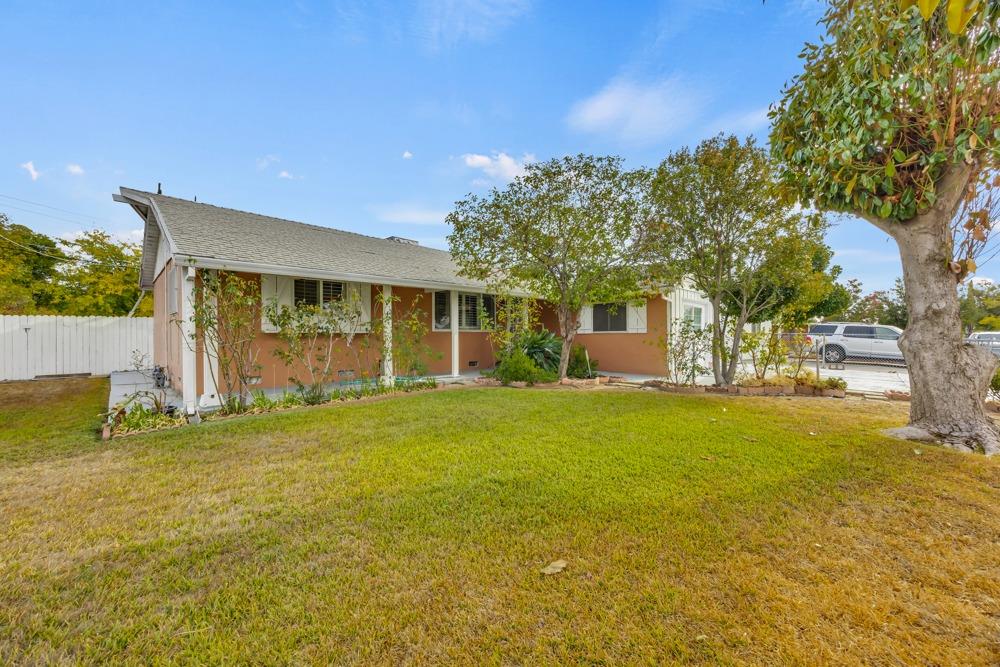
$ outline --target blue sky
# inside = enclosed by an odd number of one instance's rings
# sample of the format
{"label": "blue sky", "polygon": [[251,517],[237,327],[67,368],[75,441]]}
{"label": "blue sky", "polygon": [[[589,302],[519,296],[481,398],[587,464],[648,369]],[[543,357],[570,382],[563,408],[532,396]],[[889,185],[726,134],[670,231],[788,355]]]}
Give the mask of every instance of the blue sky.
{"label": "blue sky", "polygon": [[[796,57],[804,41],[817,37],[818,0],[718,0],[620,3],[475,0],[425,0],[409,3],[344,1],[236,2],[83,3],[7,0],[0,32],[0,79],[5,83],[0,118],[0,209],[21,223],[54,235],[67,235],[95,225],[126,237],[140,226],[131,210],[110,200],[119,185],[153,190],[160,181],[166,194],[380,236],[400,235],[445,248],[445,216],[456,199],[508,181],[528,162],[578,152],[622,155],[631,166],[654,166],[671,150],[723,130],[767,138],[766,109],[799,66]],[[841,221],[828,236],[847,277],[860,277],[868,289],[888,287],[900,272],[894,244],[864,222]]]}

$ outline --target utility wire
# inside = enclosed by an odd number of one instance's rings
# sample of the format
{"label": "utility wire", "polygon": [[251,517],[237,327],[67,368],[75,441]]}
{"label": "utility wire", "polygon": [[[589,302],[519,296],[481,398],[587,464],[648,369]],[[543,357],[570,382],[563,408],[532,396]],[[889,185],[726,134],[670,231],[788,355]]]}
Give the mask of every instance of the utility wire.
{"label": "utility wire", "polygon": [[106,219],[81,213],[67,209],[56,207],[46,204],[12,196],[0,193],[0,198],[8,199],[26,204],[28,204],[84,218],[97,222],[101,222],[110,223],[111,221]]}
{"label": "utility wire", "polygon": [[127,262],[118,262],[110,263],[82,257],[62,256],[62,257],[45,253],[0,234],[0,240],[4,240],[13,245],[43,257],[62,262],[80,262],[91,265],[103,266],[116,269],[131,268]]}

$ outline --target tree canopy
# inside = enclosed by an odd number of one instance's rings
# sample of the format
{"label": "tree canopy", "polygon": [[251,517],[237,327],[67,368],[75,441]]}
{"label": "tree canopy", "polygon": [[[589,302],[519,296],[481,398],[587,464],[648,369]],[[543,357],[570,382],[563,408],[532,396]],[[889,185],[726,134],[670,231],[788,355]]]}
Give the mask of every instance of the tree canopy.
{"label": "tree canopy", "polygon": [[473,195],[457,203],[447,218],[453,229],[448,238],[451,252],[465,276],[485,281],[502,293],[520,290],[552,303],[556,307],[563,344],[559,376],[565,376],[571,343],[578,327],[578,313],[585,304],[631,301],[643,297],[653,275],[650,227],[651,213],[645,194],[651,174],[646,170],[624,170],[621,158],[578,155],[527,165],[525,174],[514,179],[505,189],[494,189],[485,197]]}
{"label": "tree canopy", "polygon": [[[138,286],[141,247],[137,244],[122,241],[101,230],[88,231],[71,240],[54,239],[11,221],[0,212],[0,314],[53,314],[103,316],[128,315],[141,293]],[[152,297],[146,297],[135,314],[141,316],[152,315]]]}

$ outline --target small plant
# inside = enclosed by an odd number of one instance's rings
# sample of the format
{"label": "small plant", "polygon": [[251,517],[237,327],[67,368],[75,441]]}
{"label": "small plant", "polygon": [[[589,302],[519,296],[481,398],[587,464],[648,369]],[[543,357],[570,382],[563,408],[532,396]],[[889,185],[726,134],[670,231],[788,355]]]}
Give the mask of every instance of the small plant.
{"label": "small plant", "polygon": [[822,388],[837,390],[846,390],[848,385],[844,379],[840,377],[829,377],[822,381]]}
{"label": "small plant", "polygon": [[123,410],[113,429],[114,434],[123,434],[158,429],[178,425],[184,423],[184,419],[166,414],[146,405],[141,402],[134,402],[129,410]]}
{"label": "small plant", "polygon": [[749,357],[753,374],[763,380],[767,375],[768,371],[773,368],[775,372],[779,373],[782,365],[787,358],[787,347],[778,334],[776,327],[766,331],[748,332],[743,334],[740,346],[740,351],[744,358]]}
{"label": "small plant", "polygon": [[552,332],[543,329],[536,331],[526,332],[519,337],[515,339],[514,345],[525,353],[535,364],[538,368],[544,371],[554,371],[558,369],[562,347],[562,340]]}
{"label": "small plant", "polygon": [[555,373],[547,373],[538,367],[536,363],[520,348],[515,348],[512,352],[502,359],[494,372],[493,376],[505,385],[514,382],[524,382],[531,384],[549,380],[555,381]]}
{"label": "small plant", "polygon": [[676,385],[695,384],[696,378],[709,370],[704,364],[704,360],[711,350],[711,328],[702,329],[695,325],[690,319],[682,318],[674,321],[673,331],[666,334],[659,343],[666,357],[667,376],[670,383]]}
{"label": "small plant", "polygon": [[589,379],[597,376],[598,364],[597,360],[590,359],[586,349],[581,345],[574,345],[571,349],[567,372],[567,376],[572,378]]}

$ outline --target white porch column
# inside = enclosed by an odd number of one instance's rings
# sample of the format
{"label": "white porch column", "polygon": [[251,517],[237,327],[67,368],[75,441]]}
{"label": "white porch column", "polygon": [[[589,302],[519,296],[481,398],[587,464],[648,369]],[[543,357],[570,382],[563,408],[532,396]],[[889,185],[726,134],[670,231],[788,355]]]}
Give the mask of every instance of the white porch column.
{"label": "white porch column", "polygon": [[[221,398],[217,395],[215,383],[219,378],[218,358],[210,352],[208,345],[203,344],[203,371],[202,375],[203,391],[198,400],[198,404],[200,408],[217,407],[221,405]],[[210,299],[211,306],[214,306],[216,297],[213,295],[204,297]]]}
{"label": "white porch column", "polygon": [[194,321],[195,285],[196,269],[191,266],[184,266],[181,273],[181,331],[183,338],[181,347],[182,365],[182,397],[186,415],[192,415],[196,413],[197,403],[197,388],[196,329]]}
{"label": "white porch column", "polygon": [[384,283],[381,288],[382,302],[383,348],[383,367],[382,382],[384,386],[393,386],[395,382],[392,345],[393,339],[392,304],[392,286]]}
{"label": "white porch column", "polygon": [[457,291],[453,290],[450,293],[450,321],[451,343],[451,374],[456,377],[460,375],[459,352],[459,300]]}

